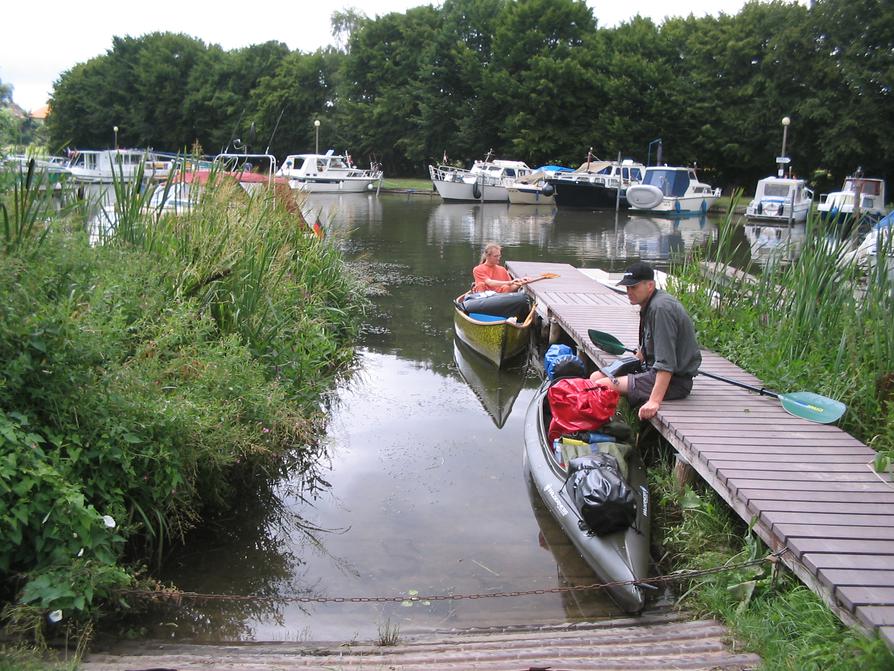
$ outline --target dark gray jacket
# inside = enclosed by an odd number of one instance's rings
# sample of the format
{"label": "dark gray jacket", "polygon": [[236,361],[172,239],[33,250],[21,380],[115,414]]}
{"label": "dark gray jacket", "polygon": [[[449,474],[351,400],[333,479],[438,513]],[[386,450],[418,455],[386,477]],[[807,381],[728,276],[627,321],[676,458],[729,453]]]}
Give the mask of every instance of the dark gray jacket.
{"label": "dark gray jacket", "polygon": [[663,291],[656,289],[648,302],[641,308],[640,319],[640,346],[645,358],[646,364],[656,369],[691,378],[695,376],[702,360],[691,319],[679,300]]}

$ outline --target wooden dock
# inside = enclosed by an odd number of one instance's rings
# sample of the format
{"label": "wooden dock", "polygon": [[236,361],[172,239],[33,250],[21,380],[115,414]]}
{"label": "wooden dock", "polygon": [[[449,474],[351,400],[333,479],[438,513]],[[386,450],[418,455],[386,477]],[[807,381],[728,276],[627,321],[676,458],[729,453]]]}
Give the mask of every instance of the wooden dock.
{"label": "wooden dock", "polygon": [[[700,474],[747,523],[754,521],[754,530],[773,551],[787,548],[782,561],[846,623],[881,637],[894,649],[894,480],[890,474],[877,474],[872,467],[875,451],[835,426],[818,424],[789,415],[777,400],[699,375],[687,400],[665,402],[651,423],[691,466]],[[628,299],[569,265],[513,261],[506,265],[513,276],[535,276],[545,272],[559,273],[560,277],[531,284],[526,288],[536,299],[541,316],[567,333],[590,360],[601,366],[616,359],[591,345],[586,330],[593,328],[613,334],[631,348],[637,346],[639,310]],[[704,350],[701,369],[761,387],[760,381],[720,356]]]}

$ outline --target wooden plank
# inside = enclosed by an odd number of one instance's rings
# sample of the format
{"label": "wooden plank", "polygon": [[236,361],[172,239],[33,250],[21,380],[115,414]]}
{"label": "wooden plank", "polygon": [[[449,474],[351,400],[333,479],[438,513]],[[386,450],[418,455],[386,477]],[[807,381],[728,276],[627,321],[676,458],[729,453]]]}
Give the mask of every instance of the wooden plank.
{"label": "wooden plank", "polygon": [[887,540],[866,540],[819,538],[794,537],[788,539],[785,543],[793,552],[798,557],[806,553],[832,553],[869,554],[894,556],[894,542]]}
{"label": "wooden plank", "polygon": [[[791,464],[791,460],[803,455],[790,453],[781,454],[777,451],[769,451],[765,453],[743,452],[739,450],[720,451],[716,450],[705,450],[699,446],[699,453],[706,461],[719,468],[733,466],[735,457],[755,457],[748,462],[754,469],[765,466],[768,470],[779,466]],[[850,453],[852,451],[830,448],[834,451],[822,454],[813,454],[811,458],[813,467],[825,467],[829,465],[858,464],[865,469],[867,462],[864,455]]]}
{"label": "wooden plank", "polygon": [[838,586],[835,590],[835,595],[845,606],[848,610],[853,611],[859,606],[885,606],[894,603],[894,586],[888,587],[884,587],[874,586],[870,587],[854,586]]}
{"label": "wooden plank", "polygon": [[894,569],[885,570],[824,569],[819,572],[819,576],[833,586],[890,587],[894,586]]}
{"label": "wooden plank", "polygon": [[766,499],[754,501],[764,513],[771,513],[775,512],[786,513],[810,514],[812,520],[815,514],[844,514],[857,516],[870,515],[886,515],[894,513],[894,508],[891,503],[852,502],[846,494],[841,502],[806,501]]}
{"label": "wooden plank", "polygon": [[886,570],[891,570],[894,565],[894,557],[887,555],[836,553],[832,554],[826,553],[810,553],[803,556],[800,560],[814,572],[840,570],[852,570],[858,573],[865,573]]}
{"label": "wooden plank", "polygon": [[879,625],[890,626],[894,626],[894,606],[862,606],[857,609],[857,615],[863,622],[875,626]]}
{"label": "wooden plank", "polygon": [[859,503],[894,505],[894,493],[886,489],[871,491],[857,492],[847,488],[842,490],[832,491],[797,490],[787,486],[787,483],[770,483],[766,486],[759,488],[738,487],[735,494],[747,502],[754,502],[759,505],[766,500],[776,501],[780,500],[810,502]]}
{"label": "wooden plank", "polygon": [[797,524],[786,523],[774,525],[774,530],[782,536],[785,541],[794,538],[814,538],[863,540],[894,541],[894,526],[865,526],[831,525]]}
{"label": "wooden plank", "polygon": [[757,479],[765,481],[782,480],[796,483],[800,482],[813,483],[840,483],[867,484],[876,484],[883,488],[891,486],[878,479],[875,474],[865,471],[854,471],[836,472],[829,469],[814,471],[797,471],[793,472],[746,469],[717,469],[718,475],[727,480],[748,480]]}
{"label": "wooden plank", "polygon": [[710,464],[714,467],[725,472],[740,472],[759,473],[763,471],[771,471],[777,473],[808,473],[813,472],[842,474],[847,473],[872,474],[871,469],[867,468],[866,462],[862,460],[839,462],[823,462],[819,463],[798,461],[792,461],[793,455],[788,455],[788,461],[782,458],[778,461],[761,462],[753,460],[711,459]]}
{"label": "wooden plank", "polygon": [[[827,481],[822,486],[828,492],[873,492],[881,494],[889,494],[891,487],[878,481],[854,482],[845,482]],[[768,479],[742,479],[735,482],[734,490],[738,491],[742,489],[782,489],[782,481],[776,481]],[[785,489],[796,491],[812,491],[818,488],[819,480],[812,481],[785,481]],[[821,495],[822,492],[815,492]]]}
{"label": "wooden plank", "polygon": [[811,525],[824,526],[849,526],[853,527],[870,526],[894,527],[894,511],[890,514],[867,514],[857,515],[848,513],[844,514],[825,514],[821,513],[807,514],[800,512],[780,512],[763,510],[762,515],[768,524],[774,525],[785,524],[796,524],[807,520]]}

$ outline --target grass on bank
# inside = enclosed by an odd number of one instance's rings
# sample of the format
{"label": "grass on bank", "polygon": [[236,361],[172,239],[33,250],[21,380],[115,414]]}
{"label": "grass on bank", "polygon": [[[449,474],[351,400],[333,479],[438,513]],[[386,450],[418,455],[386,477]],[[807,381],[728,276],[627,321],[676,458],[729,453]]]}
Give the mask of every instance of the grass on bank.
{"label": "grass on bank", "polygon": [[[871,639],[845,627],[820,598],[783,567],[767,562],[757,566],[698,578],[678,585],[680,605],[700,616],[709,615],[722,619],[745,648],[761,656],[763,671],[883,671],[894,667],[894,654],[881,639]],[[704,569],[737,564],[769,556],[769,550],[704,482],[681,488],[674,478],[670,461],[673,450],[668,446],[663,452],[663,462],[650,469],[650,488],[656,502],[653,526],[653,548],[658,548],[657,558],[661,572]]]}
{"label": "grass on bank", "polygon": [[195,208],[180,217],[133,206],[146,195],[121,187],[115,212],[102,226],[99,245],[91,244],[82,204],[57,211],[25,178],[0,194],[0,453],[0,581],[5,623],[29,629],[36,640],[89,630],[89,622],[126,603],[119,590],[147,580],[143,565],[156,565],[165,552],[210,511],[226,510],[243,482],[263,490],[298,459],[313,460],[322,420],[319,398],[352,360],[363,294],[334,247],[312,235],[292,200],[270,192],[250,197],[227,179],[206,187]]}
{"label": "grass on bank", "polygon": [[[683,301],[697,325],[700,343],[758,376],[768,388],[789,391],[806,389],[844,401],[849,407],[840,425],[878,451],[877,468],[887,467],[894,448],[894,410],[891,381],[894,374],[894,288],[882,267],[860,267],[848,254],[855,240],[842,238],[839,229],[810,218],[805,242],[796,261],[786,262],[781,254],[763,268],[741,260],[751,255],[731,244],[738,218],[730,214],[721,228],[717,241],[692,259],[677,259],[671,273],[679,280],[669,289]],[[720,574],[693,581],[682,588],[681,604],[698,613],[720,616],[747,648],[763,657],[763,669],[793,671],[847,670],[880,671],[894,668],[894,655],[884,642],[846,628],[822,600],[782,566],[775,572],[768,563],[759,569]],[[769,551],[713,490],[703,484],[681,490],[674,481],[667,450],[664,464],[651,470],[652,488],[657,499],[654,543],[664,571],[729,565],[768,555]],[[758,280],[721,280],[718,275],[705,275],[699,261],[730,263]],[[879,251],[891,253],[890,242]]]}

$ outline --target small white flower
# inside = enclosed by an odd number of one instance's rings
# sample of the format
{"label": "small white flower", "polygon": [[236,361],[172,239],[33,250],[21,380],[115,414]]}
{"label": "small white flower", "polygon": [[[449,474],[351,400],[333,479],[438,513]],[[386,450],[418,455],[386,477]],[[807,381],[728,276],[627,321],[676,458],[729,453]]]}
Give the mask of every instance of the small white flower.
{"label": "small white flower", "polygon": [[84,550],[84,548],[81,548],[77,554],[76,556],[79,557],[83,556]]}
{"label": "small white flower", "polygon": [[116,528],[116,522],[112,516],[108,515],[103,515],[102,519],[104,523],[107,528]]}
{"label": "small white flower", "polygon": [[63,615],[61,610],[56,610],[51,612],[48,616],[48,620],[52,623],[57,623],[63,619]]}

